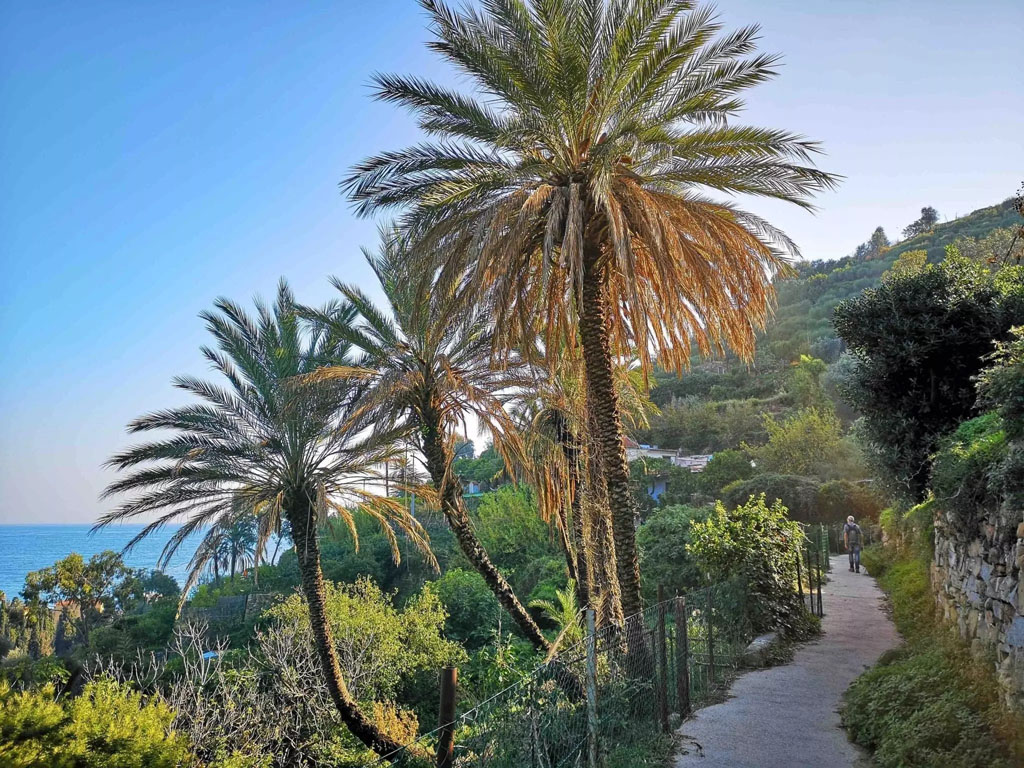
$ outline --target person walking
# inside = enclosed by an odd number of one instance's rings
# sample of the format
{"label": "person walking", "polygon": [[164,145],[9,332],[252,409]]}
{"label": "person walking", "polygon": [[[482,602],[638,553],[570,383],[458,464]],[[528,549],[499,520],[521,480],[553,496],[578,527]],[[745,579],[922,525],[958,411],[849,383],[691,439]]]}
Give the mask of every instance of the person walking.
{"label": "person walking", "polygon": [[849,567],[850,571],[860,572],[860,555],[863,537],[860,526],[856,524],[854,516],[849,515],[843,529],[844,545],[849,555]]}

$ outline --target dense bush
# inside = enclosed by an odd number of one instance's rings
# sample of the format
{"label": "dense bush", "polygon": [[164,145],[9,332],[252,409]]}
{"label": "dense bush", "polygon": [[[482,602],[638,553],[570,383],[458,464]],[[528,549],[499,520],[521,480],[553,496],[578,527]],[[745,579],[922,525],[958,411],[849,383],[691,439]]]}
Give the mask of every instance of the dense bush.
{"label": "dense bush", "polygon": [[894,623],[910,644],[885,655],[880,663],[857,679],[847,692],[842,718],[853,740],[875,751],[875,762],[883,768],[931,768],[935,766],[958,768],[1010,768],[1024,761],[1024,721],[999,710],[997,696],[998,684],[989,665],[975,661],[967,649],[936,624],[935,605],[929,582],[930,551],[919,542],[902,550],[876,545],[865,549],[862,560],[892,599]]}
{"label": "dense bush", "polygon": [[830,408],[812,408],[801,410],[781,422],[770,415],[764,415],[765,429],[768,436],[767,443],[757,446],[743,445],[761,472],[809,476],[824,480],[842,477],[863,477],[865,473],[860,465],[858,453],[853,445],[843,439],[841,423]]}
{"label": "dense bush", "polygon": [[692,540],[692,524],[707,518],[711,508],[696,508],[684,506],[668,506],[658,510],[639,527],[637,534],[637,542],[640,553],[643,587],[648,599],[653,598],[658,585],[664,586],[670,595],[683,593],[702,584],[704,580],[693,555],[688,548]]}
{"label": "dense bush", "polygon": [[847,692],[843,721],[855,741],[874,750],[875,763],[883,768],[1010,768],[1019,764],[993,731],[993,726],[984,713],[995,705],[992,680],[974,677],[983,675],[967,661],[963,648],[937,643],[913,647],[888,655],[884,661],[861,676]]}
{"label": "dense bush", "polygon": [[802,602],[795,589],[797,552],[802,536],[799,524],[789,519],[786,508],[779,500],[768,506],[763,495],[729,510],[719,501],[713,512],[704,520],[691,522],[691,542],[688,547],[701,571],[707,573],[712,583],[725,580],[737,574],[743,574],[748,581],[752,623],[755,631],[778,630],[789,636],[803,636],[810,630],[810,624]]}
{"label": "dense bush", "polygon": [[753,496],[763,495],[770,500],[780,500],[792,519],[808,522],[817,520],[818,498],[819,484],[815,479],[793,475],[766,473],[756,475],[746,480],[734,482],[721,489],[721,500],[728,507],[738,506]]}
{"label": "dense bush", "polygon": [[1002,500],[1001,488],[991,480],[1000,464],[1007,458],[1008,446],[1002,419],[997,413],[989,413],[965,422],[952,434],[941,440],[932,466],[932,490],[941,508],[953,513],[950,518],[956,529],[966,537],[974,534],[985,511],[996,507]]}
{"label": "dense bush", "polygon": [[58,699],[51,685],[36,690],[15,692],[5,681],[0,680],[0,764],[14,768],[174,768],[189,760],[185,741],[170,728],[174,713],[159,700],[147,700],[127,686],[108,679],[98,679],[87,684],[81,695],[72,699]]}
{"label": "dense bush", "polygon": [[[342,668],[354,697],[373,700],[390,699],[403,679],[424,670],[435,671],[443,667],[457,664],[465,658],[465,652],[455,643],[444,638],[442,632],[446,617],[442,604],[429,586],[398,610],[391,598],[369,579],[361,579],[352,585],[325,584],[327,613]],[[268,617],[306,630],[308,626],[308,610],[301,596],[296,594],[267,611]]]}
{"label": "dense bush", "polygon": [[501,609],[496,597],[478,572],[455,568],[445,573],[431,586],[447,612],[445,624],[445,636],[459,642],[469,649],[476,649],[489,641],[497,630]]}

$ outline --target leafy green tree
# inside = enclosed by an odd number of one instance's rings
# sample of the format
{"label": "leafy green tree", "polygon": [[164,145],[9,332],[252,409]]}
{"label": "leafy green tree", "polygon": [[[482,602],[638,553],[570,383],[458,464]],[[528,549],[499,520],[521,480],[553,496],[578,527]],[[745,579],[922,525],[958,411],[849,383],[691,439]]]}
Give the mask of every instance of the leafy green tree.
{"label": "leafy green tree", "polygon": [[977,380],[978,395],[981,405],[996,408],[1002,418],[1008,436],[1013,439],[1024,437],[1024,326],[1017,326],[1011,329],[1009,339],[996,343],[996,350],[987,360],[988,366],[979,373]]}
{"label": "leafy green tree", "polygon": [[258,301],[256,318],[226,298],[216,301],[217,311],[202,313],[217,348],[203,348],[204,356],[229,383],[226,388],[192,377],[179,377],[174,384],[204,402],[151,413],[128,426],[132,433],[170,430],[172,435],[128,449],[107,463],[125,474],[108,488],[105,495],[130,494],[119,506],[101,518],[100,526],[146,514],[158,516],[135,538],[135,543],[175,519],[186,518],[163,552],[165,562],[188,536],[205,528],[207,533],[191,562],[191,575],[182,592],[186,595],[222,542],[222,532],[241,515],[259,517],[259,550],[286,519],[289,523],[304,593],[310,610],[312,632],[325,682],[342,720],[358,739],[379,753],[388,754],[401,747],[369,718],[351,695],[339,664],[326,606],[327,593],[321,565],[318,524],[334,513],[354,530],[357,511],[376,520],[393,545],[393,558],[400,559],[396,527],[432,561],[424,530],[400,502],[365,490],[363,480],[378,481],[377,467],[395,455],[393,436],[372,431],[367,415],[353,412],[356,391],[351,380],[313,381],[309,376],[322,366],[346,364],[348,348],[314,329],[303,334],[292,292],[282,280],[272,308]]}
{"label": "leafy green tree", "polygon": [[475,571],[455,568],[444,573],[431,587],[445,607],[447,615],[445,626],[445,635],[472,650],[479,648],[492,639],[499,625],[501,606],[481,575]]}
{"label": "leafy green tree", "polygon": [[841,424],[832,411],[808,407],[779,423],[770,413],[764,416],[765,427],[768,434],[768,442],[760,446],[743,446],[753,459],[759,472],[781,473],[829,478],[837,476],[842,467],[849,464],[850,446],[843,441]]}
{"label": "leafy green tree", "polygon": [[714,511],[704,520],[693,521],[691,525],[691,542],[688,547],[700,570],[708,574],[712,583],[743,573],[748,580],[749,602],[755,631],[779,630],[788,634],[799,634],[806,629],[803,605],[794,587],[796,579],[796,556],[803,537],[799,524],[789,519],[786,507],[777,499],[770,507],[762,494],[730,510],[718,501]]}
{"label": "leafy green tree", "polygon": [[628,615],[641,610],[639,567],[622,418],[613,373],[618,355],[635,352],[649,371],[655,350],[667,368],[681,371],[694,347],[705,353],[731,346],[746,357],[753,353],[755,330],[765,322],[772,299],[772,275],[785,267],[781,252],[794,249],[791,241],[764,220],[734,206],[710,201],[704,191],[759,195],[809,207],[810,196],[835,184],[835,178],[810,164],[817,145],[789,132],[733,124],[743,91],[774,76],[775,56],[753,54],[758,29],[752,26],[715,40],[720,29],[712,10],[688,2],[498,2],[458,11],[437,0],[423,0],[436,37],[430,46],[467,78],[475,92],[458,92],[416,77],[377,76],[377,97],[412,109],[433,139],[405,150],[387,152],[359,164],[343,185],[362,214],[403,206],[405,225],[424,237],[425,253],[469,270],[473,289],[488,292],[501,347],[521,350],[543,336],[546,349],[582,345],[588,401],[601,447],[603,475],[609,499],[623,609]]}
{"label": "leafy green tree", "polygon": [[818,408],[827,407],[828,402],[823,388],[821,379],[827,370],[827,365],[823,360],[806,355],[801,355],[798,361],[792,366],[789,383],[789,387],[795,403],[799,407],[814,407]]}
{"label": "leafy green tree", "polygon": [[[459,645],[443,636],[446,612],[439,598],[428,585],[400,609],[394,605],[393,596],[385,593],[369,579],[363,578],[348,586],[326,582],[326,613],[339,660],[354,697],[363,702],[392,700],[403,681],[420,672],[433,672],[445,666],[457,666],[466,659],[465,652]],[[271,608],[266,614],[269,618],[310,631],[308,604],[300,595],[294,594],[285,601]]]}
{"label": "leafy green tree", "polygon": [[504,460],[493,444],[489,444],[477,458],[455,458],[452,469],[463,483],[471,481],[476,483],[484,490],[491,490],[500,483],[506,474],[506,466]]}
{"label": "leafy green tree", "polygon": [[136,572],[125,565],[120,555],[112,551],[106,551],[92,556],[87,562],[80,554],[73,553],[49,567],[29,573],[26,577],[23,595],[29,605],[38,606],[43,605],[58,606],[63,610],[65,618],[87,644],[93,626],[110,619],[133,603],[140,595],[141,580]]}
{"label": "leafy green tree", "polygon": [[909,225],[903,231],[903,237],[906,239],[912,238],[931,230],[939,220],[939,215],[936,209],[930,206],[922,207],[920,217]]}
{"label": "leafy green tree", "polygon": [[703,584],[704,577],[689,549],[692,538],[692,523],[706,519],[710,511],[710,507],[694,507],[675,505],[660,508],[638,528],[637,538],[641,554],[641,567],[644,578],[645,592],[649,599],[655,597],[657,585],[663,585],[670,594],[681,594]]}
{"label": "leafy green tree", "polygon": [[1006,339],[1012,326],[1024,323],[1024,276],[1017,267],[1006,268],[996,275],[960,256],[953,248],[943,263],[923,265],[919,270],[886,275],[879,286],[839,305],[835,312],[835,326],[856,360],[856,367],[841,387],[842,395],[864,416],[862,435],[875,471],[891,490],[915,501],[923,498],[929,476],[929,459],[939,438],[974,412],[976,398],[974,382],[995,342]]}

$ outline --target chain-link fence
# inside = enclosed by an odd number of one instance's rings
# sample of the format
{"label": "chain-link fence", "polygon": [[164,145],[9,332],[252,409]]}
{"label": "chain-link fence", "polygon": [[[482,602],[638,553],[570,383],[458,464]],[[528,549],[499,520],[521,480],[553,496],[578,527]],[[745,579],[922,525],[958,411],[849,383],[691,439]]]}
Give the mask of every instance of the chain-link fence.
{"label": "chain-link fence", "polygon": [[[682,597],[664,598],[626,621],[625,626],[594,628],[592,612],[587,612],[588,630],[585,639],[468,712],[442,714],[443,725],[375,764],[395,763],[403,768],[419,768],[436,765],[457,768],[558,768],[563,765],[596,768],[612,753],[638,748],[672,729],[683,716],[713,699],[716,690],[726,683],[751,638],[745,582],[736,580],[694,591]],[[447,692],[442,676],[442,709],[455,701],[453,671],[449,671]]]}

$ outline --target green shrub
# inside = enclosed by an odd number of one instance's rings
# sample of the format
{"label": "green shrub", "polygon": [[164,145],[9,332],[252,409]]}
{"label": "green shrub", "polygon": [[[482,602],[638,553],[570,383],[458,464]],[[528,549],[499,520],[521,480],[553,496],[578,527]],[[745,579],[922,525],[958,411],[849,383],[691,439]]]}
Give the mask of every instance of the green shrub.
{"label": "green shrub", "polygon": [[894,622],[909,644],[884,655],[879,664],[859,677],[847,691],[841,717],[853,740],[874,750],[876,763],[883,768],[979,768],[1009,768],[1024,762],[1024,724],[1021,719],[999,710],[997,693],[999,687],[989,664],[974,660],[968,649],[938,624],[933,594],[929,582],[930,551],[919,544],[896,552],[894,547],[871,546],[864,549],[861,559],[891,598]]}
{"label": "green shrub", "polygon": [[0,764],[14,768],[174,768],[187,760],[188,754],[184,740],[170,730],[173,714],[165,704],[157,701],[148,701],[125,685],[103,678],[88,683],[80,696],[73,699],[56,699],[52,685],[31,691],[14,692],[6,682],[0,681]]}
{"label": "green shrub", "polygon": [[648,598],[653,598],[659,584],[665,587],[669,594],[683,593],[703,583],[702,573],[688,547],[692,539],[692,523],[708,518],[710,508],[697,508],[677,505],[665,507],[656,511],[637,531],[637,544],[639,549],[644,590]]}
{"label": "green shrub", "polygon": [[434,582],[432,588],[446,610],[445,633],[447,637],[463,644],[470,649],[478,648],[490,640],[497,628],[501,611],[500,605],[480,573],[456,568],[447,572]]}
{"label": "green shrub", "polygon": [[933,462],[932,477],[932,491],[942,508],[954,513],[953,521],[957,530],[968,536],[975,535],[983,508],[996,506],[999,500],[990,483],[990,475],[1007,456],[1007,440],[1001,417],[995,413],[988,413],[965,422],[953,433],[940,441],[939,450]]}
{"label": "green shrub", "polygon": [[707,573],[712,583],[726,580],[741,573],[748,579],[752,624],[755,631],[778,630],[791,637],[808,634],[811,626],[802,603],[794,588],[796,581],[796,554],[802,535],[799,524],[789,519],[786,507],[778,500],[768,507],[763,494],[758,497],[751,496],[746,503],[729,510],[720,501],[706,520],[691,522],[691,542],[687,547],[701,571]]}
{"label": "green shrub", "polygon": [[995,680],[971,681],[971,665],[956,660],[966,656],[963,649],[936,641],[914,646],[890,657],[858,678],[847,692],[842,719],[854,741],[874,750],[875,761],[882,768],[980,768],[1011,768],[1016,763],[1008,746],[1001,742],[986,714],[994,705]]}
{"label": "green shrub", "polygon": [[[466,657],[463,649],[442,635],[446,614],[441,602],[428,585],[400,609],[393,604],[393,595],[385,593],[369,579],[362,579],[351,585],[325,584],[327,615],[343,668],[354,692],[361,699],[391,699],[403,679],[424,670],[435,671],[442,667],[459,664]],[[267,611],[268,618],[307,628],[309,620],[307,605],[300,595],[296,594]]]}

